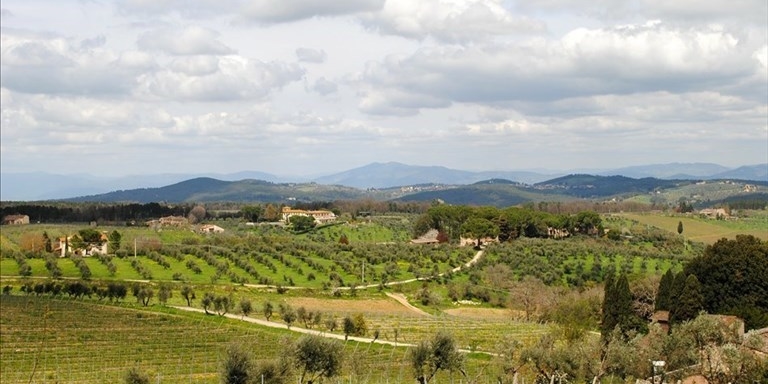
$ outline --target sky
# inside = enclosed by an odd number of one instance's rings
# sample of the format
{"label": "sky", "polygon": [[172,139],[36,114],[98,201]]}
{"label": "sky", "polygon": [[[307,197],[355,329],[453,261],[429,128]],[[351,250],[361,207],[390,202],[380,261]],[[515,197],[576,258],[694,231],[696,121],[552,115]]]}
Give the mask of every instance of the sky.
{"label": "sky", "polygon": [[487,0],[70,0],[3,0],[1,13],[0,172],[86,173],[109,176],[168,173],[231,173],[245,170],[301,176],[330,174],[376,162],[394,161],[415,165],[437,165],[464,170],[532,170],[607,169],[646,164],[709,162],[731,167],[768,163],[768,3],[764,0],[539,0],[517,1]]}

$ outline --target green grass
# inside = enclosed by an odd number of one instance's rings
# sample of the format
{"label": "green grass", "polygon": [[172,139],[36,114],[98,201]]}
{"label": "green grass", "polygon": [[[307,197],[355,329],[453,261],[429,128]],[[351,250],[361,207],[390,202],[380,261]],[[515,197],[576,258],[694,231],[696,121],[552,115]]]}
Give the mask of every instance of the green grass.
{"label": "green grass", "polygon": [[756,211],[746,213],[751,216],[743,218],[736,218],[729,220],[723,220],[705,219],[690,215],[670,215],[658,213],[636,214],[625,213],[620,215],[627,219],[636,221],[642,224],[648,225],[676,234],[678,223],[682,221],[684,230],[682,235],[686,240],[711,244],[722,238],[734,239],[737,234],[746,234],[754,236],[768,241],[768,217],[765,213]]}

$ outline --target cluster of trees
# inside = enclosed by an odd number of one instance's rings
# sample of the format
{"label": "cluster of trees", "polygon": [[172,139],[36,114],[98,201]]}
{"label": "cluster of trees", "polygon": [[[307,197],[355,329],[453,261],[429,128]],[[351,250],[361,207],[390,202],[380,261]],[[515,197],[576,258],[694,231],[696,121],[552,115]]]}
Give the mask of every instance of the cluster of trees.
{"label": "cluster of trees", "polygon": [[762,338],[755,332],[747,333],[742,339],[728,325],[709,315],[700,315],[694,319],[680,324],[667,334],[658,324],[653,324],[646,334],[634,332],[624,332],[618,327],[602,338],[584,334],[580,337],[562,342],[559,329],[544,335],[537,342],[527,346],[514,339],[503,339],[499,346],[500,360],[505,373],[498,382],[511,383],[522,373],[534,374],[538,383],[565,382],[604,382],[610,377],[612,382],[633,382],[650,378],[653,374],[650,361],[665,360],[665,382],[675,382],[699,371],[709,382],[715,384],[765,382],[768,378],[768,362],[755,351],[765,347]]}
{"label": "cluster of trees", "polygon": [[4,203],[0,209],[0,216],[15,214],[25,214],[30,217],[30,221],[54,223],[89,222],[124,222],[141,221],[159,217],[172,215],[185,216],[192,209],[192,205],[179,204],[171,206],[157,203],[137,204],[75,203],[42,203],[38,204],[26,203],[19,204],[15,203]]}
{"label": "cluster of trees", "polygon": [[656,302],[656,309],[670,311],[670,320],[673,324],[692,319],[702,310],[710,313],[735,315],[743,318],[748,329],[760,328],[768,326],[768,253],[768,243],[750,235],[738,235],[734,240],[722,239],[705,249],[704,254],[691,260],[680,273],[674,276],[669,272],[662,277]]}
{"label": "cluster of trees", "polygon": [[[75,234],[71,236],[63,236],[66,240],[66,246],[71,250],[84,250],[92,246],[101,246],[106,242],[108,245],[108,252],[115,253],[120,249],[121,245],[122,235],[116,229],[109,233],[106,239],[103,238],[101,232],[92,228],[86,228],[80,230]],[[38,256],[52,253],[55,248],[52,238],[47,231],[39,232],[33,232],[29,231],[22,234],[19,241],[19,248],[27,254],[33,256]]]}
{"label": "cluster of trees", "polygon": [[633,308],[633,299],[628,280],[626,275],[622,274],[616,280],[611,273],[605,280],[603,305],[602,306],[601,333],[604,340],[612,335],[614,329],[618,329],[624,337],[633,332],[647,332],[647,320],[637,315]]}
{"label": "cluster of trees", "polygon": [[[240,343],[233,343],[227,347],[221,363],[221,379],[224,384],[248,384],[255,383],[284,384],[296,382],[310,384],[320,382],[324,379],[333,378],[341,373],[345,359],[343,345],[338,341],[315,335],[306,335],[295,341],[285,340],[280,344],[285,345],[279,359],[255,361],[251,352],[253,347]],[[451,335],[441,332],[429,340],[422,341],[409,352],[408,359],[413,370],[414,377],[420,384],[428,384],[438,371],[458,371],[464,374],[464,356],[459,352]]]}
{"label": "cluster of trees", "polygon": [[[110,301],[118,301],[126,298],[128,289],[125,284],[118,282],[112,282],[105,284],[91,284],[81,281],[71,281],[62,283],[52,280],[33,284],[28,282],[21,285],[20,291],[29,295],[48,295],[54,297],[65,295],[71,298],[80,299],[96,295],[99,300],[106,299]],[[3,294],[12,294],[13,288],[10,284],[3,287]]]}
{"label": "cluster of trees", "polygon": [[550,228],[570,233],[578,233],[594,235],[602,232],[602,220],[599,214],[593,211],[584,211],[574,214],[554,214],[529,208],[513,207],[501,209],[490,207],[480,207],[435,205],[418,218],[414,226],[414,235],[419,236],[432,229],[436,229],[443,233],[450,239],[455,240],[462,236],[471,238],[480,239],[486,237],[498,237],[501,242],[512,240],[521,237],[535,237],[546,238],[556,236],[551,233]]}

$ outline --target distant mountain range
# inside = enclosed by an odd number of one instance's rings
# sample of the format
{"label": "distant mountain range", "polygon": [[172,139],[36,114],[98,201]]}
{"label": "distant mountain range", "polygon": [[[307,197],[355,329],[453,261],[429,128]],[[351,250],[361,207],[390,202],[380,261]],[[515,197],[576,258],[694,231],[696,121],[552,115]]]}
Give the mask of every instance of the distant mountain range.
{"label": "distant mountain range", "polygon": [[[433,185],[429,188],[416,188],[411,192],[433,194],[450,186],[466,186],[485,181],[485,187],[477,186],[471,187],[498,190],[504,179],[509,182],[508,188],[527,189],[517,184],[534,185],[541,194],[544,189],[541,185],[552,183],[563,175],[585,173],[578,171],[485,171],[480,172],[457,170],[439,166],[416,166],[390,162],[376,163],[334,174],[315,178],[288,177],[253,171],[224,174],[163,174],[117,177],[104,177],[85,174],[63,175],[44,173],[7,173],[0,175],[0,201],[15,201],[53,200],[102,196],[110,201],[209,201],[213,199],[239,201],[285,198],[312,199],[351,198],[374,195],[378,198],[397,198],[404,194],[392,187],[423,185]],[[630,167],[611,170],[589,171],[595,176],[621,176],[632,179],[654,178],[660,180],[696,180],[735,179],[768,182],[768,164],[730,168],[708,163],[673,163]],[[600,188],[581,191],[590,196],[602,196]],[[642,183],[634,182],[639,189]]]}
{"label": "distant mountain range", "polygon": [[[586,199],[626,198],[641,195],[648,196],[697,185],[700,194],[705,194],[704,190],[710,186],[723,197],[737,196],[747,197],[751,194],[764,193],[768,181],[702,183],[691,180],[666,180],[654,178],[635,179],[622,176],[606,176],[578,174],[560,177],[532,185],[501,179],[492,179],[466,185],[452,185],[432,183],[381,189],[360,189],[352,187],[313,183],[278,183],[249,179],[237,181],[226,181],[209,178],[196,178],[162,187],[115,191],[103,194],[64,199],[76,202],[133,202],[144,203],[155,202],[178,203],[213,202],[283,203],[291,205],[301,202],[331,201],[367,198],[378,200],[411,201],[442,201],[450,204],[487,205],[502,207],[537,201],[567,201]],[[730,191],[724,196],[722,186],[727,186]],[[754,183],[752,187],[747,188],[747,183]]]}

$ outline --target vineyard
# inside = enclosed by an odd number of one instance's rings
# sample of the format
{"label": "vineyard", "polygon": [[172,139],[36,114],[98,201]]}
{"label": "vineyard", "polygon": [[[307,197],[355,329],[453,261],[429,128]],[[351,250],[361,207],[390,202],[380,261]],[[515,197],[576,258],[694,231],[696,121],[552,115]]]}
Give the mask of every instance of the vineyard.
{"label": "vineyard", "polygon": [[[2,383],[52,382],[85,383],[119,383],[130,368],[137,367],[150,374],[153,381],[165,383],[218,383],[222,354],[229,342],[236,341],[249,345],[259,360],[278,358],[286,339],[297,339],[296,335],[288,331],[261,327],[218,316],[209,316],[163,308],[143,309],[129,304],[103,305],[87,301],[52,299],[46,297],[3,295],[0,318],[2,343],[0,350],[3,360]],[[338,378],[339,382],[371,383],[406,382],[411,380],[407,359],[408,348],[350,341],[345,343],[343,373]],[[412,332],[407,323],[414,323],[411,317],[384,319],[378,325],[402,323],[401,342],[415,342],[416,338],[442,328],[458,329],[468,327],[467,332],[478,334],[489,341],[502,335],[534,337],[546,329],[541,327],[524,326],[510,333],[497,322],[489,324],[480,321],[466,322],[448,318],[419,321],[418,331]],[[470,354],[467,369],[468,376],[493,377],[500,367],[489,355]],[[442,382],[450,381],[450,374],[444,373],[436,378]],[[453,375],[459,381],[458,372]]]}
{"label": "vineyard", "polygon": [[[129,369],[136,367],[150,374],[153,381],[168,383],[218,383],[223,352],[233,340],[249,345],[261,362],[278,357],[298,334],[289,330],[283,307],[299,312],[291,328],[309,328],[339,336],[347,334],[340,326],[347,317],[363,318],[366,325],[360,336],[399,344],[395,346],[368,342],[344,341],[344,366],[338,382],[363,383],[399,383],[413,380],[408,358],[409,347],[447,329],[459,347],[467,351],[467,377],[494,384],[504,368],[498,357],[504,341],[512,341],[531,348],[548,335],[562,335],[557,311],[566,303],[578,303],[587,313],[582,324],[588,331],[597,329],[601,295],[598,287],[608,273],[622,273],[639,282],[638,294],[667,270],[680,271],[686,261],[703,253],[704,246],[670,231],[650,226],[637,216],[605,216],[606,236],[575,236],[564,239],[521,237],[501,244],[487,243],[477,264],[454,271],[474,257],[478,250],[453,244],[417,245],[409,243],[414,216],[396,215],[325,226],[305,233],[294,233],[282,227],[270,225],[247,227],[238,222],[222,221],[227,233],[209,236],[176,228],[104,227],[100,231],[120,231],[123,241],[108,255],[58,257],[55,253],[39,251],[43,240],[68,235],[84,228],[76,225],[35,225],[3,228],[0,238],[0,275],[3,287],[1,318],[2,383],[52,382],[119,383]],[[277,329],[217,315],[226,313],[279,325]],[[440,373],[436,382],[466,382],[456,374]],[[208,315],[178,309],[189,306],[212,314]],[[247,314],[237,305],[246,302],[251,309]],[[265,310],[274,305],[274,315]],[[403,297],[405,305],[392,297]]]}

